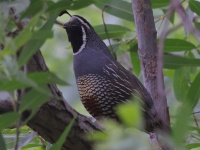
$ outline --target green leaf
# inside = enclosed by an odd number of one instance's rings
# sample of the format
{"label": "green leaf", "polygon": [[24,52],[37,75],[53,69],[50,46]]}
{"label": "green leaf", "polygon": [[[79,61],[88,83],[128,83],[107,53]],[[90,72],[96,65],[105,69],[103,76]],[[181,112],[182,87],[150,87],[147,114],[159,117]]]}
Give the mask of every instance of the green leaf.
{"label": "green leaf", "polygon": [[61,0],[57,2],[50,6],[49,7],[47,10],[47,12],[61,11],[60,12],[63,10],[76,10],[87,7],[88,6],[94,3],[94,0],[86,0],[88,1],[78,0],[73,1],[67,0],[68,1],[64,0]]}
{"label": "green leaf", "polygon": [[196,105],[200,99],[200,73],[198,73],[198,74],[194,80],[193,82],[192,82],[187,94],[187,100],[191,107],[193,108],[195,105],[196,107]]}
{"label": "green leaf", "polygon": [[196,148],[199,148],[200,147],[200,143],[189,143],[191,144],[187,144],[186,147],[188,150]]}
{"label": "green leaf", "polygon": [[[23,146],[21,150],[45,150],[47,149],[43,148],[45,147],[40,144],[32,144],[28,143],[30,144]],[[32,148],[33,149],[31,149],[31,148]],[[38,149],[36,149],[36,148],[37,148]]]}
{"label": "green leaf", "polygon": [[133,71],[138,77],[141,71],[141,67],[139,57],[137,53],[130,52],[131,62],[133,67]]}
{"label": "green leaf", "polygon": [[10,43],[6,45],[3,51],[0,51],[0,59],[5,55],[11,55],[16,53],[18,49],[19,50],[27,41],[29,41],[32,36],[32,34],[34,33],[30,32],[30,28],[34,27],[37,22],[40,15],[41,14],[36,14],[38,15],[35,15],[24,29],[20,32],[18,36],[14,38],[15,39],[10,42]]}
{"label": "green leaf", "polygon": [[200,22],[196,22],[195,24],[194,22],[195,27],[199,30],[200,30]]}
{"label": "green leaf", "polygon": [[173,79],[174,78],[174,74],[175,70],[168,69],[164,69],[163,72],[166,77]]}
{"label": "green leaf", "polygon": [[[108,33],[109,38],[113,38],[120,37],[128,31],[131,31],[127,28],[119,25],[106,24],[106,26]],[[104,25],[99,25],[94,27],[95,30],[101,38],[102,39],[106,39],[108,38],[106,32],[105,33],[105,29]]]}
{"label": "green leaf", "polygon": [[30,4],[28,8],[26,10],[21,16],[21,18],[23,18],[33,16],[38,13],[38,12],[42,10],[44,4],[43,3],[45,2],[42,1],[30,0]]}
{"label": "green leaf", "polygon": [[[50,5],[49,6],[47,10],[47,12],[60,12],[64,10],[76,10],[87,7],[88,6],[94,3],[94,0],[89,0],[85,1],[81,0],[61,0],[57,2]],[[48,2],[49,4],[49,1]]]}
{"label": "green leaf", "polygon": [[20,56],[19,57],[18,62],[19,66],[21,66],[27,62],[32,56],[32,55],[36,53],[46,40],[47,38],[51,38],[53,35],[52,30],[51,30],[56,18],[57,18],[58,14],[56,13],[52,15],[51,16],[47,21],[41,28],[38,32],[37,30],[35,34],[34,32],[33,39],[30,40],[25,46]]}
{"label": "green leaf", "polygon": [[159,0],[151,0],[151,5],[153,9],[158,8],[165,7],[169,5],[170,1],[171,0],[163,0],[165,1]]}
{"label": "green leaf", "polygon": [[200,6],[200,2],[195,0],[190,0],[189,2],[189,6],[191,10],[195,13],[200,16],[200,8],[199,10]]}
{"label": "green leaf", "polygon": [[104,141],[108,140],[108,134],[104,133],[106,132],[98,131],[93,131],[95,132],[91,132],[87,134],[87,138],[91,141]]}
{"label": "green leaf", "polygon": [[[26,147],[27,143],[29,146],[28,142],[29,144],[37,135],[37,133],[36,132],[32,132],[32,133],[27,134],[25,137],[18,142],[18,149],[22,149],[23,146],[23,149],[25,145]],[[41,145],[40,144],[40,146],[41,146]]]}
{"label": "green leaf", "polygon": [[187,41],[179,39],[166,39],[164,43],[164,52],[172,52],[187,51],[192,50],[196,48],[197,47],[193,44]]}
{"label": "green leaf", "polygon": [[51,30],[47,29],[42,29],[44,30],[40,30],[36,32],[35,32],[31,38],[31,40],[35,40],[37,42],[39,40],[43,40],[48,38],[52,38],[53,36],[53,32]]}
{"label": "green leaf", "polygon": [[189,115],[190,117],[191,112],[196,105],[200,98],[200,72],[196,77],[194,81],[192,83],[188,91],[186,98],[185,102],[184,100],[182,105],[179,109],[177,115],[177,119],[173,127],[173,136],[174,140],[177,144],[181,144],[185,137],[186,132],[188,127],[189,119]]}
{"label": "green leaf", "polygon": [[131,102],[133,103],[128,103],[120,105],[119,106],[117,109],[117,113],[122,121],[125,125],[134,127],[138,127],[139,123],[140,123],[141,113],[140,107],[139,104],[135,103]]}
{"label": "green leaf", "polygon": [[[76,10],[87,7],[88,6],[94,3],[94,0],[89,0],[85,1],[81,0],[77,0],[75,1],[71,1],[70,5],[67,6],[67,10]],[[66,0],[63,1],[66,3]]]}
{"label": "green leaf", "polygon": [[200,65],[200,59],[191,59],[179,56],[171,55],[164,55],[164,68],[169,69],[175,69],[186,66],[191,67],[199,67]]}
{"label": "green leaf", "polygon": [[130,52],[131,63],[132,63],[134,73],[137,75],[139,75],[141,71],[141,69],[140,65],[141,67],[139,57],[137,51],[138,47],[138,43],[135,39],[133,42],[131,42],[129,50]]}
{"label": "green leaf", "polygon": [[42,40],[38,41],[40,40],[32,40],[28,42],[27,42],[23,49],[23,50],[20,55],[18,61],[19,66],[21,66],[27,62],[28,62],[28,61],[31,57],[31,56],[37,52],[38,50],[39,52],[39,48],[43,45],[44,41]]}
{"label": "green leaf", "polygon": [[7,113],[0,115],[0,131],[5,128],[9,127],[13,125],[17,122],[20,117],[20,114],[15,112],[9,112],[11,113]]}
{"label": "green leaf", "polygon": [[65,10],[69,7],[67,6],[71,6],[69,5],[73,2],[72,1],[60,0],[62,1],[58,1],[57,3],[52,4],[47,8],[47,12],[53,13],[54,12],[60,12],[58,11],[62,12],[60,11]]}
{"label": "green leaf", "polygon": [[172,137],[174,142],[178,145],[182,145],[183,141],[184,141],[185,137],[188,127],[189,120],[189,116],[191,112],[191,109],[188,107],[186,102],[183,103],[183,104],[178,110],[176,114],[177,115],[176,119],[177,118],[174,125],[173,126],[173,132]]}
{"label": "green leaf", "polygon": [[[191,59],[195,59],[195,54],[194,56],[193,52],[189,51],[187,55],[187,57]],[[197,67],[190,67],[190,72],[191,74],[195,74],[197,71]]]}
{"label": "green leaf", "polygon": [[[173,11],[172,14],[170,15],[170,19],[169,17],[171,23],[174,24],[175,14]],[[163,9],[162,9],[164,13],[164,15],[166,15],[168,11],[169,10]]]}
{"label": "green leaf", "polygon": [[134,21],[133,16],[132,8],[131,3],[125,1],[117,0],[95,0],[95,6],[96,6],[101,9],[103,9],[105,5],[106,6],[105,11],[106,12],[115,16],[132,22]]}
{"label": "green leaf", "polygon": [[176,70],[175,69],[174,76],[173,85],[174,91],[176,98],[178,101],[182,101],[186,99],[185,98],[187,94],[187,92],[189,88],[190,76],[189,72],[189,68],[185,67],[182,67],[180,68]]}
{"label": "green leaf", "polygon": [[54,144],[53,145],[50,149],[51,150],[57,150],[61,149],[61,148],[67,137],[75,121],[76,117],[74,117],[70,122],[69,124],[66,128],[62,134],[59,138],[57,142]]}
{"label": "green leaf", "polygon": [[25,88],[32,87],[43,93],[47,93],[38,85],[44,85],[51,84],[51,83],[63,85],[67,85],[67,83],[59,78],[54,74],[50,72],[36,72],[28,74],[27,75],[26,77],[24,74],[21,74],[21,76],[17,78],[18,77],[14,77],[11,79],[1,78],[0,81],[0,90],[3,91],[13,91],[11,90],[21,89]]}
{"label": "green leaf", "polygon": [[54,73],[48,72],[36,72],[28,74],[27,73],[27,77],[32,80],[36,83],[38,84],[42,84],[45,85],[43,84],[55,83],[53,84],[67,85],[67,83],[59,78]]}
{"label": "green leaf", "polygon": [[5,142],[3,137],[0,131],[0,144],[1,150],[7,150]]}
{"label": "green leaf", "polygon": [[19,110],[21,111],[19,112],[23,112],[25,110],[33,110],[39,108],[39,107],[50,99],[50,96],[47,95],[37,91],[38,90],[32,89],[26,93],[22,98],[22,99]]}
{"label": "green leaf", "polygon": [[24,82],[22,82],[18,80],[14,79],[10,80],[4,79],[3,81],[1,78],[0,83],[0,90],[3,91],[12,91],[12,90],[25,88],[30,86],[30,85]]}

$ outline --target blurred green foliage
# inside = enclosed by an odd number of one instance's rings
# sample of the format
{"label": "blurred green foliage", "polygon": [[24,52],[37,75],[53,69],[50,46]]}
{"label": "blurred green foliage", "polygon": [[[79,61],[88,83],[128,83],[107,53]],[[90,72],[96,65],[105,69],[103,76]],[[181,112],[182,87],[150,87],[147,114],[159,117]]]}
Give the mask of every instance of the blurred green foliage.
{"label": "blurred green foliage", "polygon": [[[11,149],[15,146],[16,134],[16,129],[9,129],[10,126],[19,119],[22,111],[30,108],[36,111],[51,96],[45,86],[48,82],[58,84],[67,100],[75,109],[84,114],[88,114],[80,102],[73,73],[72,64],[72,54],[71,47],[64,29],[55,21],[63,23],[69,20],[68,16],[57,17],[60,11],[67,10],[72,14],[81,15],[89,21],[100,36],[107,43],[108,38],[105,32],[101,17],[102,11],[105,6],[105,21],[107,25],[108,33],[115,55],[118,59],[127,69],[131,70],[141,79],[140,61],[137,52],[137,39],[130,0],[61,0],[0,0],[0,7],[0,91],[8,91],[14,101],[16,98],[15,93],[17,89],[32,87],[33,89],[23,96],[19,112],[16,112],[0,115],[0,127],[1,131],[0,138],[0,149]],[[200,85],[200,74],[199,70],[200,64],[200,48],[199,39],[193,34],[188,34],[187,30],[182,25],[168,36],[164,44],[164,56],[163,56],[166,91],[170,112],[171,122],[173,133],[171,137],[167,137],[166,141],[170,142],[176,149],[200,149],[199,109]],[[88,138],[97,142],[95,146],[97,150],[105,150],[103,149],[116,150],[149,149],[152,147],[147,134],[136,129],[140,125],[141,121],[139,105],[136,103],[121,105],[118,111],[124,125],[120,125],[110,120],[104,121],[104,125],[106,133],[99,132],[88,135]],[[162,33],[165,22],[170,22],[170,30],[182,21],[175,12],[169,19],[166,16],[170,1],[151,0],[158,37]],[[37,150],[50,149],[51,145],[40,137],[34,134],[33,131],[26,126],[20,127],[20,145],[22,150]],[[50,69],[51,73],[35,73],[27,74],[21,71],[20,67],[26,63],[37,50],[41,50],[47,64]],[[190,17],[193,25],[199,30],[200,28],[200,2],[193,0],[185,0],[182,4]],[[60,138],[62,144],[62,141],[70,130],[70,125],[66,130],[66,135]],[[16,53],[22,51],[18,60]],[[21,29],[22,24],[26,24],[22,31]],[[43,99],[43,101],[37,101],[38,97]],[[19,32],[19,34],[14,33]]]}

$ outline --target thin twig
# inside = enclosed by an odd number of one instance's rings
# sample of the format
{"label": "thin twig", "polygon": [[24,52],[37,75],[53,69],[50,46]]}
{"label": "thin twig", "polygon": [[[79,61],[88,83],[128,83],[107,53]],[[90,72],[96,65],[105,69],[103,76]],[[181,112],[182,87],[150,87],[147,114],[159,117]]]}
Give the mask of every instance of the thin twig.
{"label": "thin twig", "polygon": [[18,145],[20,132],[21,121],[19,120],[21,120],[20,118],[17,122],[16,131],[16,135],[15,146],[14,150],[18,150]]}
{"label": "thin twig", "polygon": [[193,117],[196,125],[199,129],[199,127],[195,114],[193,114]]}
{"label": "thin twig", "polygon": [[57,20],[55,20],[55,24],[62,26],[63,26],[63,23]]}
{"label": "thin twig", "polygon": [[[154,21],[154,23],[157,23],[158,21],[163,20],[167,17],[169,18],[168,16],[170,15],[171,16],[171,12],[169,11],[164,15],[163,16],[160,16],[160,18],[155,21]],[[180,3],[183,4],[186,0],[184,0]],[[169,10],[169,9],[168,9]],[[173,10],[172,10],[173,11]]]}
{"label": "thin twig", "polygon": [[[157,60],[157,83],[156,81],[157,87],[158,95],[157,99],[162,102],[163,102],[163,103],[167,101],[166,99],[166,95],[164,87],[163,70],[163,54],[164,42],[169,32],[168,27],[169,27],[169,23],[168,21],[164,23],[164,25],[162,33],[160,35],[159,43],[158,43]],[[163,107],[164,112],[163,117],[167,118],[166,119],[165,122],[166,120],[166,125],[169,125],[170,120],[169,115],[167,104],[165,105],[161,103],[158,103],[161,105],[158,107]],[[172,7],[169,7],[169,8],[166,14],[169,19],[170,17],[173,12],[170,8]],[[165,106],[162,106],[163,105]]]}
{"label": "thin twig", "polygon": [[184,26],[189,32],[194,34],[196,37],[196,38],[200,40],[200,31],[193,27],[192,23],[189,19],[183,7],[179,1],[177,0],[173,0],[170,2],[174,5],[171,6],[173,6],[173,10],[177,12],[177,13],[180,17]]}
{"label": "thin twig", "polygon": [[[157,88],[158,88],[159,93],[158,91],[158,93],[162,95],[159,96],[165,96],[165,92],[160,91],[162,90],[164,86],[161,81],[163,81],[162,77],[163,61],[162,62],[163,58],[163,54],[164,42],[167,36],[174,31],[178,29],[182,26],[182,23],[181,22],[172,28],[170,29],[168,29],[169,25],[169,22],[165,22],[167,23],[164,23],[163,31],[160,36],[159,40],[158,49],[158,57],[157,62],[158,60],[157,64],[158,62],[157,71],[157,81],[158,79],[157,83],[159,83]],[[173,12],[172,9],[172,7],[169,7],[169,9],[167,13],[168,15],[168,19]]]}
{"label": "thin twig", "polygon": [[198,112],[192,112],[192,114],[196,114],[200,113],[200,111],[196,111]]}
{"label": "thin twig", "polygon": [[107,28],[104,18],[104,13],[105,9],[109,6],[108,5],[104,5],[104,8],[102,10],[102,18],[104,26],[104,30],[105,30],[108,41],[111,49],[111,52],[115,59],[117,58],[115,53],[114,52],[113,48],[111,44],[110,38],[109,37]]}
{"label": "thin twig", "polygon": [[[17,32],[18,30],[20,31],[22,30],[24,25],[23,26],[23,22],[18,21],[19,18],[20,17],[15,14],[16,11],[14,7],[10,7],[9,12],[11,20],[12,18],[14,22],[18,29]],[[14,150],[18,150],[18,146],[20,131],[21,122],[21,118],[17,121],[16,130],[16,138],[15,143]],[[19,107],[18,108],[17,106],[16,111],[18,111]],[[20,99],[18,99],[19,104],[20,103]],[[14,39],[14,36],[13,37]]]}
{"label": "thin twig", "polygon": [[[193,135],[191,135],[191,138],[195,139],[199,141],[200,141],[200,138]],[[197,136],[199,136],[198,134]]]}
{"label": "thin twig", "polygon": [[[55,24],[60,25],[58,26],[63,26],[64,23],[61,22],[57,20],[55,20]],[[47,19],[43,16],[41,16],[39,17],[45,21],[47,21]]]}

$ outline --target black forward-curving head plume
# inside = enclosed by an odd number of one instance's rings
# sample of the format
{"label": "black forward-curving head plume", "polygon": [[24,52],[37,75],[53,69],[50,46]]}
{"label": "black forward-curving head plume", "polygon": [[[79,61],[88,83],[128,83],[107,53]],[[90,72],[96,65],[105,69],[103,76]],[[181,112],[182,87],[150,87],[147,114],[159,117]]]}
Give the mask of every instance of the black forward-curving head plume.
{"label": "black forward-curving head plume", "polygon": [[71,15],[68,11],[64,10],[60,12],[59,16],[62,16],[64,14],[68,14],[71,18]]}
{"label": "black forward-curving head plume", "polygon": [[85,48],[87,40],[87,36],[90,31],[93,31],[93,27],[91,26],[87,20],[82,17],[75,15],[73,15],[68,22],[63,25],[63,26],[66,30],[68,35],[68,38],[72,45],[74,54],[75,55],[79,53]]}

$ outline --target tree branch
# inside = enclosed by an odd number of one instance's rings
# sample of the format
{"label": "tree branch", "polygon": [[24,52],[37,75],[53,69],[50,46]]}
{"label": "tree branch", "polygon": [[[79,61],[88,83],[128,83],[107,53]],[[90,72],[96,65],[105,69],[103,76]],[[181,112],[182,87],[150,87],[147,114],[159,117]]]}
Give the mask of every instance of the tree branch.
{"label": "tree branch", "polygon": [[[154,101],[157,110],[160,115],[160,118],[163,118],[163,120],[168,126],[169,124],[169,117],[166,96],[165,99],[161,101],[158,97],[157,80],[157,66],[159,62],[157,62],[157,52],[158,54],[157,39],[156,35],[157,33],[155,27],[153,15],[151,7],[150,2],[149,0],[133,0],[133,9],[138,40],[138,51],[139,55],[142,65],[143,77],[145,86],[151,95]],[[163,88],[163,93],[164,91],[164,86]],[[163,80],[163,76],[162,74],[162,78]],[[164,114],[162,113],[165,112]]]}
{"label": "tree branch", "polygon": [[[170,124],[169,114],[168,109],[166,95],[165,97],[164,83],[162,69],[158,70],[158,65],[159,63],[157,57],[158,53],[157,40],[157,32],[155,28],[154,19],[152,10],[151,5],[149,0],[132,0],[132,6],[137,34],[138,40],[138,52],[140,60],[142,67],[142,71],[143,75],[144,85],[151,95],[160,118],[162,121],[166,126],[166,131],[164,132],[168,132]],[[164,149],[168,149],[166,145],[163,148],[163,145],[159,143],[161,148]],[[157,74],[159,73],[160,75],[160,79],[158,83],[158,78]],[[158,93],[158,85],[161,85],[159,86],[160,88]]]}
{"label": "tree branch", "polygon": [[[49,87],[54,97],[58,97],[64,101],[59,101],[52,98],[47,104],[43,105],[34,117],[28,122],[28,126],[29,126],[40,134],[43,138],[51,143],[57,142],[56,141],[64,130],[65,128],[70,122],[74,116],[78,116],[63,146],[63,149],[86,149],[84,150],[92,149],[92,146],[90,142],[85,140],[85,134],[94,130],[100,130],[102,129],[99,125],[92,122],[90,118],[82,115],[77,112],[72,108],[69,105],[64,99],[61,92],[58,89],[55,85],[51,84]],[[37,52],[39,53],[35,54],[28,64],[27,69],[28,67],[28,72],[41,71],[48,71],[48,69],[40,52]]]}
{"label": "tree branch", "polygon": [[[26,124],[40,135],[46,140],[51,143],[55,143],[60,136],[63,132],[66,127],[70,122],[74,116],[78,116],[77,117],[73,126],[62,148],[64,150],[73,150],[75,149],[88,150],[92,149],[92,143],[86,140],[85,135],[86,133],[91,132],[95,130],[102,130],[102,128],[99,124],[95,123],[92,122],[90,117],[87,117],[80,114],[72,108],[69,105],[64,99],[61,92],[60,92],[56,86],[56,85],[51,84],[49,87],[53,96],[56,97],[60,97],[58,98],[62,100],[57,100],[53,98],[50,99],[48,103],[44,104],[35,115],[31,119],[31,120]],[[27,65],[28,73],[32,72],[41,71],[48,71],[48,69],[45,63],[40,51],[33,56]],[[12,101],[1,101],[1,104],[6,104],[4,105],[10,106],[12,105]],[[4,109],[3,113],[10,111],[13,111],[13,107],[3,107]],[[24,114],[25,118],[30,114]],[[1,107],[0,108],[0,112],[2,112]],[[5,108],[9,108],[5,110]],[[22,96],[21,94],[20,97]]]}
{"label": "tree branch", "polygon": [[171,0],[171,9],[172,9],[177,12],[177,13],[180,17],[182,21],[184,28],[189,31],[189,32],[194,34],[199,41],[200,39],[200,31],[194,28],[191,21],[190,22],[189,18],[182,5],[178,0]]}

